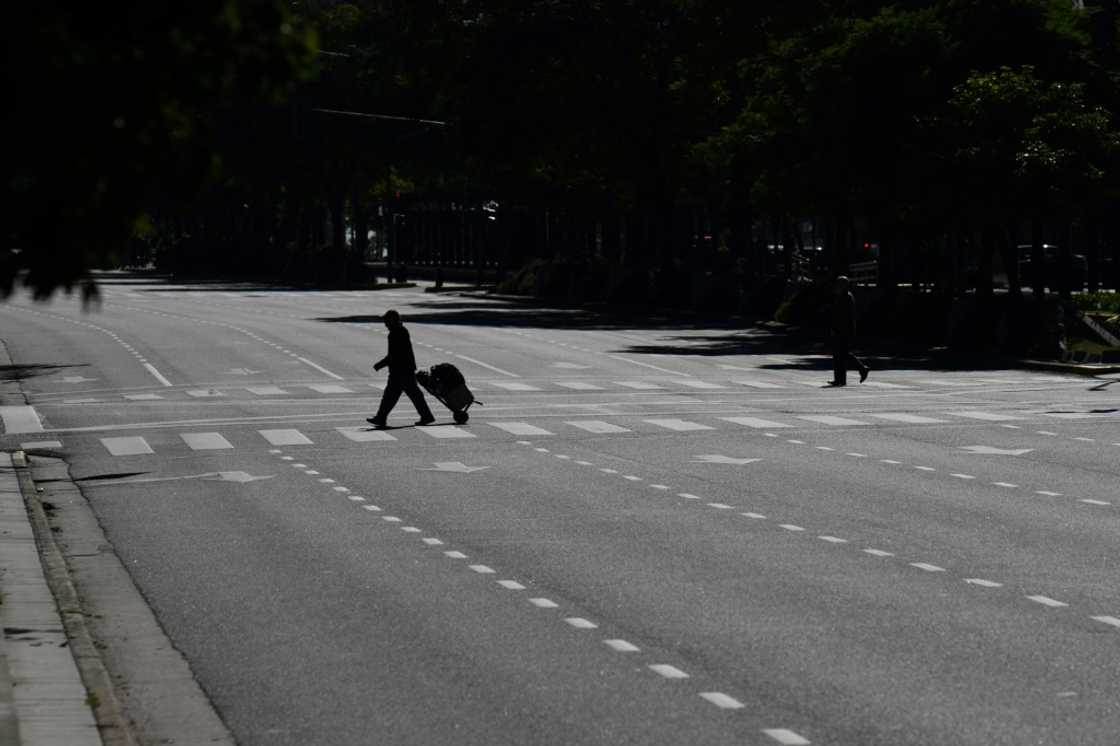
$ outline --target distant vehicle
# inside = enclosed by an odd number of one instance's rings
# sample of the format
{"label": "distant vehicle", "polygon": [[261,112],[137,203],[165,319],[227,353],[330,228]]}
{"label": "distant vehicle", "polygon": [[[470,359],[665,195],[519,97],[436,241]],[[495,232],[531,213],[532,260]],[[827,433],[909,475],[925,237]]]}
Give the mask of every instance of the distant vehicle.
{"label": "distant vehicle", "polygon": [[[1058,246],[1050,244],[1042,244],[1044,273],[1047,279],[1047,285],[1052,288],[1057,286],[1059,282],[1060,260],[1060,250]],[[1073,254],[1071,258],[1070,273],[1070,289],[1074,291],[1084,289],[1088,276],[1088,267],[1087,258],[1080,254]],[[1032,280],[1033,254],[1032,244],[1018,244],[1018,255],[1019,279],[1022,284],[1029,286]]]}

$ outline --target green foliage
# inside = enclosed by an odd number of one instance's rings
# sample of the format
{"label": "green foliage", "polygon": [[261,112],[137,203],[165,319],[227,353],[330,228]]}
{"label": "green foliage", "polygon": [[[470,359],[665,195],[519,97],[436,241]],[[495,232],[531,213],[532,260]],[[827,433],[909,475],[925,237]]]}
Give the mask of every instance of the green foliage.
{"label": "green foliage", "polygon": [[1096,291],[1096,292],[1078,294],[1072,297],[1078,309],[1088,312],[1098,312],[1112,314],[1120,314],[1120,293]]}
{"label": "green foliage", "polygon": [[6,83],[10,106],[5,107],[5,201],[8,208],[0,266],[0,298],[11,292],[17,276],[41,299],[59,288],[80,287],[87,298],[96,293],[88,270],[118,262],[130,238],[144,227],[143,216],[155,192],[190,196],[215,172],[221,158],[211,141],[219,114],[233,102],[283,100],[292,82],[310,70],[315,41],[314,31],[297,23],[281,0],[203,0],[184,4],[141,2],[116,3],[110,8],[95,4],[47,2],[13,5],[6,13],[8,56]]}

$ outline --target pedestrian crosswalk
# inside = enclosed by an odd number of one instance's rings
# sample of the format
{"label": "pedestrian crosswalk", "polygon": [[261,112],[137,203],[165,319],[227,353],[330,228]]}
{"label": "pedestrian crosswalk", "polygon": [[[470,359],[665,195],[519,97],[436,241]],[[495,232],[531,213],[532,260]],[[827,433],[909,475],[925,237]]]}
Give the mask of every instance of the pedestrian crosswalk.
{"label": "pedestrian crosswalk", "polygon": [[[767,377],[767,371],[760,371],[757,375],[711,380],[695,377],[673,376],[654,376],[635,379],[569,378],[514,380],[487,378],[470,379],[469,386],[479,395],[546,395],[564,393],[636,394],[661,392],[726,394],[747,393],[802,396],[805,389],[819,389],[825,396],[836,394],[825,386],[823,378],[805,375]],[[150,403],[184,398],[200,400],[213,399],[243,400],[247,398],[273,399],[285,397],[354,396],[374,397],[385,388],[384,379],[374,380],[351,380],[339,383],[262,383],[216,384],[205,387],[132,391],[61,399],[65,404],[92,404],[120,401]],[[1000,378],[922,379],[905,378],[903,382],[872,380],[849,387],[860,391],[879,392],[925,388],[962,386],[1052,384],[1064,378]]]}
{"label": "pedestrian crosswalk", "polygon": [[[227,452],[246,447],[291,447],[310,446],[333,447],[347,443],[370,444],[400,441],[470,439],[490,439],[502,435],[524,438],[635,435],[699,433],[740,428],[759,432],[816,428],[865,428],[877,426],[930,426],[969,422],[979,426],[1013,420],[1020,421],[1070,418],[1067,412],[1019,412],[1015,414],[980,410],[955,410],[917,413],[905,412],[860,412],[853,415],[823,414],[763,413],[747,415],[726,415],[716,412],[704,412],[681,416],[617,415],[601,419],[557,416],[534,417],[531,421],[473,419],[468,427],[448,423],[427,427],[406,427],[378,430],[366,425],[321,428],[313,426],[264,428],[252,430],[241,428],[225,433],[212,430],[194,430],[169,434],[109,435],[96,438],[108,454],[117,457],[150,455],[178,447],[201,452]],[[63,448],[63,441],[41,441],[24,444],[28,448]],[[1039,434],[1053,434],[1040,429]]]}

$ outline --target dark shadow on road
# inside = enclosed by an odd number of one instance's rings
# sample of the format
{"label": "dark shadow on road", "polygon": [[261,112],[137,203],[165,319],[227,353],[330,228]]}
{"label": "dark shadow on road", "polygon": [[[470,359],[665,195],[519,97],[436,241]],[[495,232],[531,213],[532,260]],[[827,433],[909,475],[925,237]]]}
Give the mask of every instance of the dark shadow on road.
{"label": "dark shadow on road", "polygon": [[88,367],[88,364],[33,364],[24,364],[0,366],[0,380],[22,380],[35,377],[49,375],[64,369]]}
{"label": "dark shadow on road", "polygon": [[150,472],[118,472],[114,473],[102,474],[78,478],[74,479],[75,482],[91,481],[120,479],[148,474]]}

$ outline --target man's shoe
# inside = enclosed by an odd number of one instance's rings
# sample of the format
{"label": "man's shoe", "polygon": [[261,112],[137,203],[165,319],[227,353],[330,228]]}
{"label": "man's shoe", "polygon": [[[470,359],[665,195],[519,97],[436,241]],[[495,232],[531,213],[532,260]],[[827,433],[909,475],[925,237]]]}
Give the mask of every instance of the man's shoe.
{"label": "man's shoe", "polygon": [[869,374],[869,368],[865,366],[860,372],[859,377],[860,383],[863,383],[867,378]]}
{"label": "man's shoe", "polygon": [[415,423],[417,427],[418,426],[424,426],[432,424],[437,420],[433,415],[428,417],[423,417]]}
{"label": "man's shoe", "polygon": [[371,417],[366,419],[366,421],[375,427],[379,429],[383,429],[387,427],[387,421],[379,419],[375,417]]}
{"label": "man's shoe", "polygon": [[846,386],[846,382],[831,381],[826,384],[829,387],[841,387]]}

